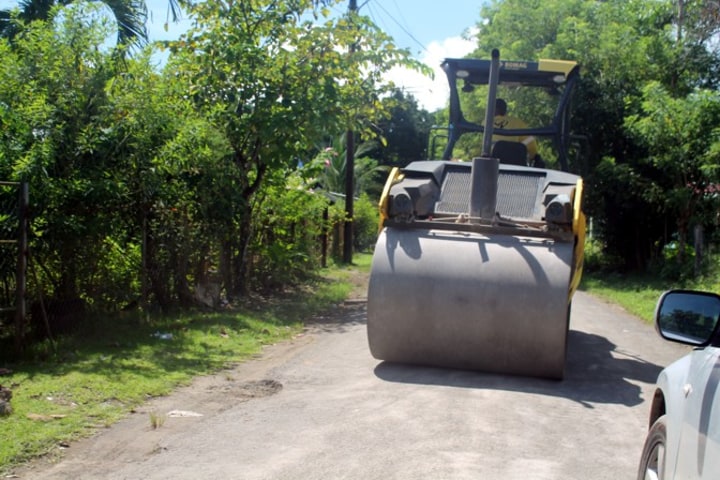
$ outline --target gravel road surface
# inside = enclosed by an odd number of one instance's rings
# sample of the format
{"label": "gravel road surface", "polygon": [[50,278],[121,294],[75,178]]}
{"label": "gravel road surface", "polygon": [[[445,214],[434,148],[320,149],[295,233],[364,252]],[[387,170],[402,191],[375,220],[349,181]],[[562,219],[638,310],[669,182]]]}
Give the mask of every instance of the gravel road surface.
{"label": "gravel road surface", "polygon": [[[347,304],[330,317],[317,320],[301,335],[291,341],[267,348],[261,357],[220,374],[200,379],[170,396],[156,400],[97,436],[68,446],[57,463],[42,461],[15,473],[19,479],[258,479],[535,479],[634,479],[646,429],[648,403],[658,371],[686,351],[684,347],[662,341],[648,324],[580,291],[573,301],[566,379],[557,381],[388,364],[371,358],[367,346],[364,302]],[[151,429],[150,412],[166,419],[161,428]]]}

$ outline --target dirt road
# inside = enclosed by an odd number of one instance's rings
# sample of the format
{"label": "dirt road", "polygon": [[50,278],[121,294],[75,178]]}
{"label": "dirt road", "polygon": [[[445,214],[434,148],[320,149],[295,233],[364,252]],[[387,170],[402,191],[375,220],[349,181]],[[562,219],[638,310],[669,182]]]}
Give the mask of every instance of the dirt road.
{"label": "dirt road", "polygon": [[[157,400],[96,437],[69,446],[58,464],[39,463],[30,469],[17,472],[18,478],[37,479],[343,479],[613,479],[634,478],[645,432],[652,385],[661,368],[685,352],[685,348],[662,341],[648,325],[616,308],[579,292],[573,302],[566,378],[563,382],[388,364],[371,358],[366,344],[364,303],[348,304],[333,317],[318,321],[293,341],[268,348],[261,358],[215,376],[203,378],[171,396]],[[166,420],[160,428],[151,429],[150,411]]]}

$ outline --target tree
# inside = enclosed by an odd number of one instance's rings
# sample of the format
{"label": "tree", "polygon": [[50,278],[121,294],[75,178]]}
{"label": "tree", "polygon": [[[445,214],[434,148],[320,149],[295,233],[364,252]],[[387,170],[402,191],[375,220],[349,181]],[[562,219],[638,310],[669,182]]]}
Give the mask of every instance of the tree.
{"label": "tree", "polygon": [[[97,125],[106,113],[107,100],[105,87],[116,71],[116,61],[96,48],[105,40],[108,31],[89,19],[87,8],[73,6],[66,9],[60,24],[36,23],[27,26],[29,34],[20,36],[12,46],[4,39],[1,43],[3,65],[0,74],[4,88],[0,92],[4,136],[0,153],[0,166],[4,178],[30,182],[32,187],[33,229],[37,237],[34,247],[35,258],[44,258],[45,271],[53,273],[48,279],[54,287],[48,289],[65,298],[76,297],[81,289],[82,272],[87,273],[96,264],[98,249],[92,248],[108,235],[114,225],[114,208],[122,204],[124,181],[113,176],[118,173],[111,148],[105,141],[107,132]],[[50,19],[55,18],[58,9],[52,9]]]}
{"label": "tree", "polygon": [[[173,46],[174,56],[170,63],[171,70],[188,84],[188,93],[198,109],[226,138],[231,151],[227,156],[229,177],[234,187],[232,210],[233,229],[224,240],[221,266],[224,282],[230,292],[241,293],[248,288],[247,279],[253,232],[252,215],[257,193],[272,171],[291,168],[328,132],[345,130],[351,127],[362,134],[372,135],[372,121],[381,111],[382,77],[384,72],[396,65],[410,63],[408,51],[399,49],[366,18],[353,15],[332,20],[327,9],[313,10],[314,2],[309,0],[287,0],[239,2],[213,0],[192,6],[189,13],[195,21],[194,27]],[[317,24],[310,11],[323,21]],[[347,53],[351,44],[355,46],[352,54]]]}
{"label": "tree", "polygon": [[658,174],[657,182],[661,188],[652,188],[645,190],[645,194],[655,203],[660,205],[664,215],[675,220],[675,225],[678,236],[678,261],[682,262],[690,229],[694,223],[715,222],[715,214],[709,219],[701,217],[703,203],[714,202],[715,187],[720,180],[720,98],[717,92],[699,90],[683,98],[674,98],[659,83],[649,83],[643,90],[642,113],[626,118],[626,127],[646,146],[648,155],[644,160],[653,166]]}
{"label": "tree", "polygon": [[[345,150],[347,145],[345,135],[341,135],[331,141],[327,147],[321,148],[318,154],[311,163],[311,168],[317,173],[316,180],[322,189],[331,194],[344,194],[347,171],[346,166],[347,155]],[[354,177],[353,185],[354,189],[352,193],[356,197],[363,193],[373,190],[377,193],[376,183],[377,174],[388,171],[387,166],[380,166],[377,160],[371,157],[372,153],[377,150],[377,141],[366,141],[356,144],[353,156],[355,160]]]}
{"label": "tree", "polygon": [[377,149],[373,154],[383,165],[404,166],[411,162],[428,158],[428,144],[431,128],[434,123],[434,116],[418,106],[416,99],[411,95],[398,89],[393,91],[389,97],[385,98],[383,102],[390,113],[389,118],[380,120],[378,127],[385,141]]}
{"label": "tree", "polygon": [[[117,24],[117,40],[119,45],[139,45],[147,40],[146,22],[147,18],[147,9],[144,0],[89,0],[88,1],[101,3],[108,7],[114,17]],[[0,10],[0,36],[12,40],[19,31],[16,21],[27,23],[37,20],[48,21],[53,15],[53,6],[67,6],[73,4],[75,0],[20,0],[18,4],[19,8],[15,17],[11,9]],[[175,14],[176,0],[169,0]]]}

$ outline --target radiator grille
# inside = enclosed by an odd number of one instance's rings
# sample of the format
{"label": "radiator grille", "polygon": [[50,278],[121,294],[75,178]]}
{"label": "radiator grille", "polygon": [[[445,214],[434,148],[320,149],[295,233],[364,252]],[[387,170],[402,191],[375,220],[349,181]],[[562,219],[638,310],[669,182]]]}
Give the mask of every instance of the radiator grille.
{"label": "radiator grille", "polygon": [[471,188],[471,176],[469,170],[465,171],[449,171],[445,175],[441,189],[440,199],[436,204],[435,213],[452,214],[468,213]]}
{"label": "radiator grille", "polygon": [[[513,172],[500,172],[498,182],[497,210],[501,215],[513,218],[533,218],[545,181],[545,175],[540,173]],[[446,173],[441,189],[440,198],[435,207],[435,212],[441,214],[453,214],[468,213],[471,188],[471,177],[470,170],[464,171],[450,171]]]}

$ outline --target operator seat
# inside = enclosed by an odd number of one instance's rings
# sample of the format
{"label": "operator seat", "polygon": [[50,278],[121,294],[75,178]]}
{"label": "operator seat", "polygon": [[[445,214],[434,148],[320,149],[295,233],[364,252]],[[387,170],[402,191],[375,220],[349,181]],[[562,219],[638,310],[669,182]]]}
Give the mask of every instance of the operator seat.
{"label": "operator seat", "polygon": [[499,159],[500,163],[514,165],[527,166],[527,148],[525,144],[518,142],[501,140],[494,143],[492,147],[491,157]]}

